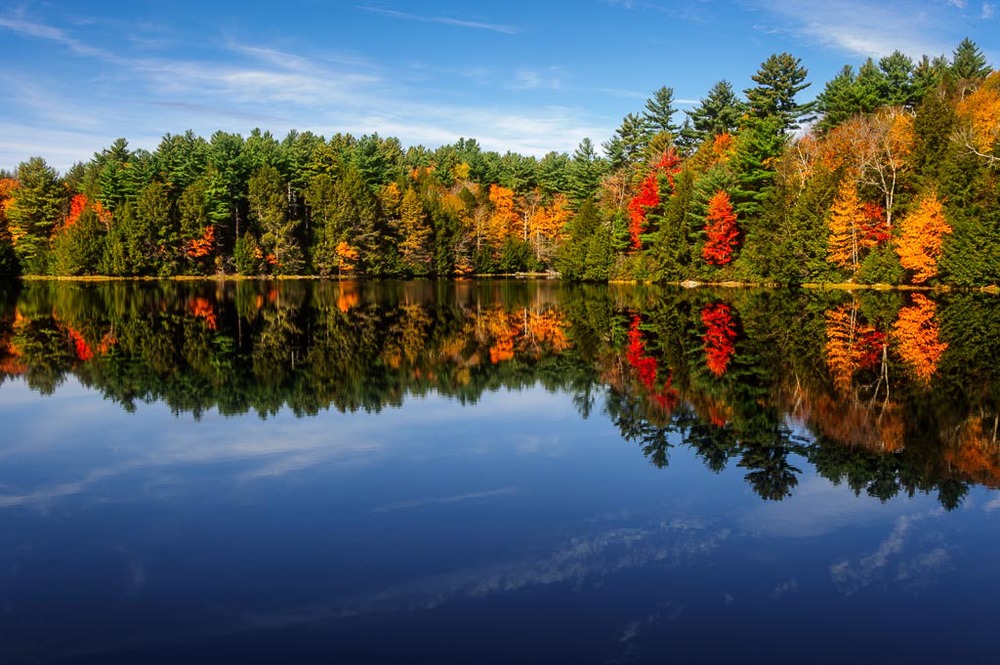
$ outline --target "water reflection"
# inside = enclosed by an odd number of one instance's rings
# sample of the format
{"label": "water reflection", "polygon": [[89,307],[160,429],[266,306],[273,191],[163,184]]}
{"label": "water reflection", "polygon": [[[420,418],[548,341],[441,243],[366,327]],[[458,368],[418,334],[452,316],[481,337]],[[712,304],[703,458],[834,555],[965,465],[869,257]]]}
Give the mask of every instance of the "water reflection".
{"label": "water reflection", "polygon": [[[998,510],[997,381],[998,310],[992,297],[970,294],[708,291],[509,282],[344,283],[252,282],[29,283],[0,292],[0,660],[5,663],[258,662],[727,662],[767,655],[768,662],[840,662],[858,655],[919,661],[935,655],[990,662],[987,600],[1000,591],[994,569]],[[883,635],[914,634],[916,620],[925,639],[888,643]]]}
{"label": "water reflection", "polygon": [[[474,404],[485,392],[541,385],[548,391],[569,392],[581,416],[606,418],[657,467],[668,467],[675,446],[691,448],[712,473],[736,465],[759,497],[779,501],[795,492],[806,464],[831,481],[884,500],[902,493],[933,492],[946,509],[958,507],[972,483],[1000,487],[996,359],[1000,354],[1000,307],[993,297],[977,294],[924,295],[895,292],[687,291],[639,287],[609,287],[510,282],[331,283],[330,282],[34,283],[0,289],[0,383],[21,376],[32,390],[48,396],[70,377],[132,412],[139,403],[163,402],[176,414],[276,415],[284,408],[301,417],[327,410],[375,412],[432,393]],[[281,464],[306,464],[318,448]]]}

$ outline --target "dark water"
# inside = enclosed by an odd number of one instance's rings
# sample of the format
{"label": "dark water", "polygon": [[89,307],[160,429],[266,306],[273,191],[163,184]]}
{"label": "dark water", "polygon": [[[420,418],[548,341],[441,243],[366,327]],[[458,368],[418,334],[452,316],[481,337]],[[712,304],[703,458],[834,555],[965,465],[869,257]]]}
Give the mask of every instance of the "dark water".
{"label": "dark water", "polygon": [[282,284],[254,283],[0,285],[0,663],[289,663],[992,662],[1000,596],[1000,448],[998,441],[1000,299],[976,294],[818,293],[579,287],[554,283]]}

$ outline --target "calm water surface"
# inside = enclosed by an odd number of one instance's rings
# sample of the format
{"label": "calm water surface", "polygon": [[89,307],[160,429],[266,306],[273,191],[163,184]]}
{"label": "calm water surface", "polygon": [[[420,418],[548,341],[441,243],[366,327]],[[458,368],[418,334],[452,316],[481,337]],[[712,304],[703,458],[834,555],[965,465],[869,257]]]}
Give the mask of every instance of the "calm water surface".
{"label": "calm water surface", "polygon": [[572,286],[555,283],[252,283],[36,284],[0,287],[0,663],[514,662],[991,662],[1000,610],[1000,445],[997,438],[1000,301],[989,296],[671,290]]}

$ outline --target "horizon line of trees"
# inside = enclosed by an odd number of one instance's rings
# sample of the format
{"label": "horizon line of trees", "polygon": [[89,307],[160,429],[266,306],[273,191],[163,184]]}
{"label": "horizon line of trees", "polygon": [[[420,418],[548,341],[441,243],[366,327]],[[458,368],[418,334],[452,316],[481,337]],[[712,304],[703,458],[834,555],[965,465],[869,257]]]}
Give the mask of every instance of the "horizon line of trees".
{"label": "horizon line of trees", "polygon": [[60,175],[39,156],[21,163],[14,174],[0,172],[0,274],[151,276],[187,275],[458,276],[540,270],[557,271],[570,280],[739,281],[789,283],[842,281],[979,286],[1000,283],[1000,72],[993,72],[979,47],[965,38],[948,57],[912,59],[900,52],[842,69],[812,102],[797,99],[811,84],[800,60],[785,52],[764,60],[741,98],[728,81],[718,81],[678,124],[672,87],[661,87],[598,148],[586,137],[572,155],[553,151],[542,158],[482,150],[476,140],[464,138],[433,150],[377,135],[324,137],[294,130],[281,140],[257,128],[246,137],[220,131],[206,139],[193,133],[167,134],[154,151],[131,150],[124,138]]}

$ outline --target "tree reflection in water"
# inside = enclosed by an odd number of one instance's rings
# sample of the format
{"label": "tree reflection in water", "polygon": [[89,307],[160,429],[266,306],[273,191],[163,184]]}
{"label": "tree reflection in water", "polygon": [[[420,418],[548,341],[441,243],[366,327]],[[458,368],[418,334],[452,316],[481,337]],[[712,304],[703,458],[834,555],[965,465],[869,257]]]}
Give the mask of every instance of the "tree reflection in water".
{"label": "tree reflection in water", "polygon": [[572,394],[582,417],[604,416],[659,469],[669,466],[671,447],[689,446],[715,474],[735,463],[761,499],[777,501],[793,494],[805,463],[827,478],[884,501],[900,493],[934,492],[945,509],[959,506],[972,483],[1000,487],[997,359],[1000,355],[1000,303],[986,294],[909,295],[897,292],[813,292],[753,290],[687,290],[562,284],[557,282],[39,282],[0,285],[0,382],[21,376],[33,390],[50,395],[69,375],[131,411],[141,402],[163,401],[176,413],[198,418],[212,408],[225,415],[255,412],[265,418],[287,408],[302,418],[326,409],[376,411],[433,390],[467,404],[488,391],[539,385]]}

